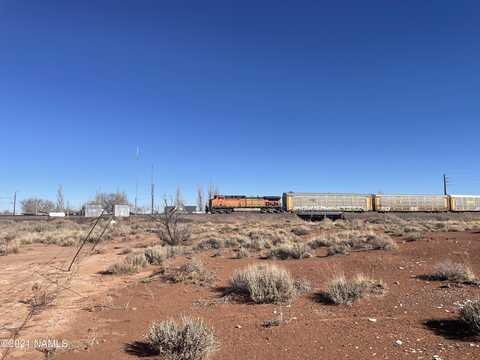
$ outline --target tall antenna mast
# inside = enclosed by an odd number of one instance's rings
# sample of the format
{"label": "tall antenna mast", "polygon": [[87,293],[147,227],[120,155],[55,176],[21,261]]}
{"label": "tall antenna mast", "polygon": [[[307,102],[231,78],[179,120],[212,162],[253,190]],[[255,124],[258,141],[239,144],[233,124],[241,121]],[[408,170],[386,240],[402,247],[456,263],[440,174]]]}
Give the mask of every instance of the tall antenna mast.
{"label": "tall antenna mast", "polygon": [[136,176],[135,195],[135,204],[134,202],[135,214],[139,213],[138,212],[137,210],[138,200],[138,163],[140,156],[140,150],[138,145],[137,144],[136,153],[136,160],[137,164],[135,172]]}

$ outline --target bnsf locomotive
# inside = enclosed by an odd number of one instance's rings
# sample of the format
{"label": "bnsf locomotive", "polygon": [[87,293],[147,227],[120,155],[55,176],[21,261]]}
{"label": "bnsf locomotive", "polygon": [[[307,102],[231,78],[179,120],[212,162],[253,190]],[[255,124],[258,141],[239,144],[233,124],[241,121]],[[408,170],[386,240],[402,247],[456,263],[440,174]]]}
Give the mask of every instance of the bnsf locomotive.
{"label": "bnsf locomotive", "polygon": [[376,194],[340,193],[300,193],[288,192],[283,194],[282,202],[280,196],[249,197],[240,195],[229,196],[223,195],[216,195],[210,200],[206,210],[211,213],[230,213],[237,210],[256,210],[269,213],[288,212],[300,214],[320,214],[352,212],[367,212],[371,211],[384,212],[480,212],[480,196],[472,195],[410,195],[402,194],[396,195]]}
{"label": "bnsf locomotive", "polygon": [[255,211],[255,210],[267,213],[274,213],[282,211],[280,196],[249,197],[241,195],[216,195],[210,199],[206,211],[212,213],[231,213],[236,210],[250,210]]}

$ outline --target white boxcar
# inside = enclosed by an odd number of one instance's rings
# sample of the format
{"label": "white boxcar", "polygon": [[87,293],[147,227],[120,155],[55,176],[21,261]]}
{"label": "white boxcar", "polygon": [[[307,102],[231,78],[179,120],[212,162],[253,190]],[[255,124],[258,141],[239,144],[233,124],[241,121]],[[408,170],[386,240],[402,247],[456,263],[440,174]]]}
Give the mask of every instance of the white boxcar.
{"label": "white boxcar", "polygon": [[339,193],[299,193],[289,192],[283,194],[283,204],[284,210],[291,212],[299,212],[344,211],[361,212],[373,210],[373,196],[369,194]]}
{"label": "white boxcar", "polygon": [[128,205],[120,205],[118,204],[114,206],[114,216],[117,217],[129,217],[130,215],[130,206]]}
{"label": "white boxcar", "polygon": [[445,212],[449,210],[449,203],[448,196],[440,195],[389,195],[379,194],[375,196],[375,210],[379,212]]}
{"label": "white boxcar", "polygon": [[97,204],[89,204],[85,205],[85,217],[99,217],[102,213],[103,210],[101,205]]}
{"label": "white boxcar", "polygon": [[480,196],[470,195],[450,195],[451,207],[451,211],[459,212],[480,211]]}

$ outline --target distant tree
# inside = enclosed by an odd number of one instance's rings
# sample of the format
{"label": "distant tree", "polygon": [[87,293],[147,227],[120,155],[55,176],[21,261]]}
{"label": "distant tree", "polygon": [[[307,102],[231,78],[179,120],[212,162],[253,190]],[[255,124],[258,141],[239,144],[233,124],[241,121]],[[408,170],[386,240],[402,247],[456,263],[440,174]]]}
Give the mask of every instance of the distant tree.
{"label": "distant tree", "polygon": [[129,204],[127,195],[123,192],[117,192],[115,193],[97,193],[95,199],[94,203],[101,205],[103,209],[108,212],[112,213],[115,205],[124,205]]}
{"label": "distant tree", "polygon": [[208,199],[212,199],[214,196],[219,194],[219,190],[217,186],[211,183],[209,184],[208,195]]}
{"label": "distant tree", "polygon": [[55,208],[55,204],[51,201],[38,198],[29,198],[22,200],[21,203],[23,213],[36,214],[44,213],[48,213],[54,210]]}
{"label": "distant tree", "polygon": [[59,211],[65,211],[64,191],[62,185],[60,185],[57,191],[57,199],[56,210]]}
{"label": "distant tree", "polygon": [[184,205],[181,192],[180,186],[177,186],[177,188],[175,200],[175,205],[176,209],[181,209],[185,206]]}
{"label": "distant tree", "polygon": [[204,194],[203,187],[200,185],[198,185],[197,188],[197,210],[201,212],[202,211],[204,210]]}

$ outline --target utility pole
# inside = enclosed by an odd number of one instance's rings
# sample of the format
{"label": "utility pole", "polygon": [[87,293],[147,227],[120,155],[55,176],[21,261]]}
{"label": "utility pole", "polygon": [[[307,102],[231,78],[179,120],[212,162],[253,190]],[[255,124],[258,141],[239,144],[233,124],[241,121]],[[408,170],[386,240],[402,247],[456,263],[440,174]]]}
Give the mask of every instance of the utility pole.
{"label": "utility pole", "polygon": [[151,185],[151,215],[155,214],[154,213],[154,166],[152,163]]}
{"label": "utility pole", "polygon": [[443,174],[443,189],[444,195],[447,195],[448,193],[447,184],[448,186],[448,178],[446,174]]}
{"label": "utility pole", "polygon": [[17,193],[15,190],[13,198],[13,214],[15,217],[16,213],[16,203]]}

